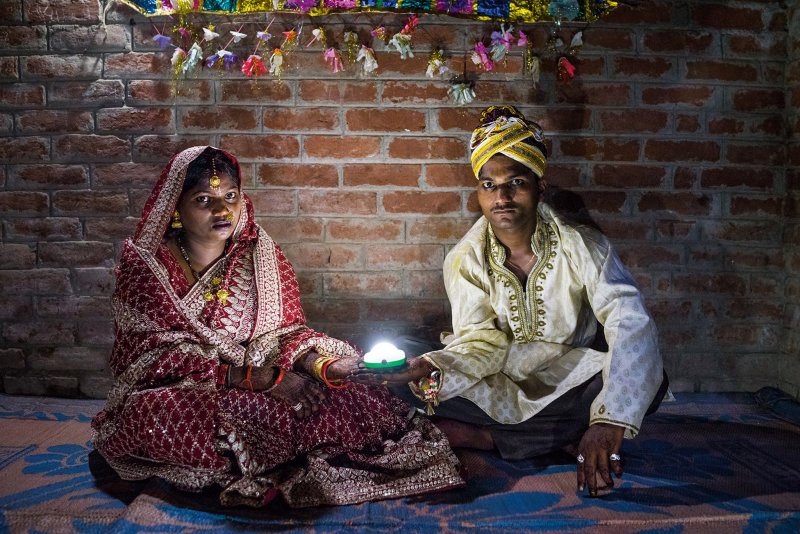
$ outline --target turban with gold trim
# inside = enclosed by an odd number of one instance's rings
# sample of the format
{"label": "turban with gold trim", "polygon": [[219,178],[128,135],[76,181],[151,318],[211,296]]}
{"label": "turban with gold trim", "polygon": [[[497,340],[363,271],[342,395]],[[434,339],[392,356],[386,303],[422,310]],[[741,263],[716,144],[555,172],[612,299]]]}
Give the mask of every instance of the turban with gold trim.
{"label": "turban with gold trim", "polygon": [[478,179],[480,170],[487,161],[496,154],[502,154],[525,165],[540,177],[544,175],[547,153],[542,129],[538,124],[528,121],[512,106],[492,106],[483,112],[481,118],[481,126],[474,130],[470,141],[471,157],[471,163],[474,174]]}

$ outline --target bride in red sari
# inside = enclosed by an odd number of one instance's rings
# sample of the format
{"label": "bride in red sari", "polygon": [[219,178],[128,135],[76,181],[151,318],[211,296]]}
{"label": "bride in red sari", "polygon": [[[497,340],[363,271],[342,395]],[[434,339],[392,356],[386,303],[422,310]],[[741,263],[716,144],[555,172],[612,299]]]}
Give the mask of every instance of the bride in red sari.
{"label": "bride in red sari", "polygon": [[275,242],[254,222],[252,203],[240,189],[239,167],[234,157],[218,148],[192,147],[174,156],[155,185],[133,237],[125,242],[116,272],[117,280],[113,301],[115,341],[110,363],[115,379],[106,406],[92,421],[94,445],[122,478],[134,481],[157,475],[184,490],[197,491],[217,483],[222,505],[263,505],[279,492],[290,507],[349,504],[448,489],[462,485],[457,462],[443,434],[424,418],[410,415],[409,407],[384,389],[353,383],[360,355],[351,345],[312,330],[306,325],[293,269]]}

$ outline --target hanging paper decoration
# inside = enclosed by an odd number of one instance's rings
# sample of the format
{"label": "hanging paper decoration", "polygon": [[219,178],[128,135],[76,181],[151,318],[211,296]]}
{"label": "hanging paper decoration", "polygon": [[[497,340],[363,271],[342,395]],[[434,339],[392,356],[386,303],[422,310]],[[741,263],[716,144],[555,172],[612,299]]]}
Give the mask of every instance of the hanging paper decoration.
{"label": "hanging paper decoration", "polygon": [[362,68],[364,75],[371,75],[379,67],[372,48],[370,48],[365,45],[361,45],[361,48],[357,56],[356,61],[363,61]]}
{"label": "hanging paper decoration", "polygon": [[476,95],[474,89],[474,85],[472,82],[457,81],[451,82],[451,86],[448,90],[448,94],[453,102],[455,104],[463,106],[471,103],[475,99]]}
{"label": "hanging paper decoration", "polygon": [[563,56],[558,59],[558,80],[563,83],[567,83],[573,79],[575,75],[575,66],[565,57]]}
{"label": "hanging paper decoration", "polygon": [[376,39],[384,43],[384,45],[387,41],[387,34],[385,26],[380,26],[371,30],[371,35]]}
{"label": "hanging paper decoration", "polygon": [[151,39],[159,45],[159,47],[163,49],[171,45],[171,37],[158,33]]}
{"label": "hanging paper decoration", "polygon": [[280,48],[275,48],[270,58],[270,64],[269,73],[273,75],[280,81],[282,76],[283,64],[284,60],[283,58],[283,54]]}
{"label": "hanging paper decoration", "polygon": [[330,65],[333,73],[337,73],[344,70],[342,61],[341,56],[338,50],[333,47],[329,47],[324,54],[325,59]]}
{"label": "hanging paper decoration", "polygon": [[307,48],[316,42],[319,42],[323,49],[326,48],[326,37],[324,29],[319,27],[312,30],[312,38],[306,45]]}
{"label": "hanging paper decoration", "polygon": [[484,70],[488,72],[493,70],[494,66],[493,61],[489,57],[488,52],[483,42],[477,42],[474,47],[473,52],[471,57],[472,61],[475,65],[480,65]]}
{"label": "hanging paper decoration", "polygon": [[229,33],[232,35],[232,39],[234,43],[238,43],[243,39],[247,37],[247,34],[236,31],[231,30]]}
{"label": "hanging paper decoration", "polygon": [[360,50],[360,45],[358,35],[352,31],[345,31],[343,37],[347,53],[346,57],[347,59],[347,64],[351,65],[356,63]]}
{"label": "hanging paper decoration", "polygon": [[188,12],[223,14],[278,12],[293,13],[306,13],[311,16],[319,16],[332,13],[385,12],[406,12],[413,11],[438,15],[449,15],[480,20],[494,20],[521,23],[530,23],[553,20],[573,20],[588,22],[598,19],[617,7],[617,1],[609,0],[528,0],[521,2],[514,0],[404,0],[400,2],[393,0],[275,0],[203,0],[201,9],[199,0],[121,0],[143,14],[150,15],[184,14]]}
{"label": "hanging paper decoration", "polygon": [[264,64],[261,56],[253,54],[247,58],[242,67],[242,73],[249,77],[256,77],[264,75],[268,73],[268,69]]}
{"label": "hanging paper decoration", "polygon": [[209,26],[211,27],[204,27],[202,28],[204,36],[204,41],[209,42],[219,37],[219,33],[214,32],[213,30],[213,26]]}
{"label": "hanging paper decoration", "polygon": [[176,77],[183,73],[183,65],[188,54],[180,47],[176,47],[171,58],[171,62],[173,70],[173,75]]}
{"label": "hanging paper decoration", "polygon": [[510,49],[514,42],[513,31],[513,27],[509,26],[508,30],[506,30],[504,25],[501,24],[501,30],[499,31],[492,32],[491,37],[491,57],[494,62],[498,62],[503,60]]}
{"label": "hanging paper decoration", "polygon": [[444,56],[443,51],[439,48],[435,48],[430,54],[428,60],[428,66],[426,72],[426,76],[430,78],[436,78],[445,75],[449,70],[444,61]]}
{"label": "hanging paper decoration", "polygon": [[195,71],[198,65],[202,60],[203,56],[203,52],[200,46],[195,41],[181,64],[181,71],[183,75],[191,74]]}
{"label": "hanging paper decoration", "polygon": [[296,47],[299,34],[300,33],[292,29],[288,31],[282,32],[284,36],[284,40],[281,46],[282,53],[287,53],[291,51]]}
{"label": "hanging paper decoration", "polygon": [[392,36],[388,44],[390,46],[394,46],[400,54],[402,60],[408,57],[413,58],[414,54],[411,50],[411,43],[412,35],[419,21],[418,17],[415,15],[411,15],[403,29],[398,33]]}

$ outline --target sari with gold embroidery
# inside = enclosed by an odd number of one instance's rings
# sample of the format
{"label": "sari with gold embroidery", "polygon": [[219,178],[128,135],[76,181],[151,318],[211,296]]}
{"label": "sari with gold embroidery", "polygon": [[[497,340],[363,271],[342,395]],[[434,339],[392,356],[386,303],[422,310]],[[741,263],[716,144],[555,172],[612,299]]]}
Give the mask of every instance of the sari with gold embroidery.
{"label": "sari with gold embroidery", "polygon": [[[225,254],[192,286],[163,240],[182,189],[188,165],[207,147],[194,147],[177,154],[166,167],[147,202],[134,236],[125,242],[116,271],[117,281],[113,301],[116,337],[110,361],[115,380],[105,408],[92,421],[94,445],[121,477],[133,481],[158,476],[182,489],[196,491],[216,484],[221,487],[220,500],[224,505],[262,505],[277,490],[292,507],[355,503],[448,489],[462,485],[457,462],[445,438],[427,419],[409,416],[409,407],[383,389],[351,384],[345,389],[328,389],[318,412],[306,419],[297,419],[290,405],[264,393],[218,386],[216,378],[220,364],[274,366],[290,371],[295,360],[314,347],[333,355],[357,358],[358,352],[350,345],[317,332],[307,326],[293,269],[273,240],[254,222],[252,202],[243,194],[243,210]],[[226,303],[204,296],[217,277],[229,293]]]}

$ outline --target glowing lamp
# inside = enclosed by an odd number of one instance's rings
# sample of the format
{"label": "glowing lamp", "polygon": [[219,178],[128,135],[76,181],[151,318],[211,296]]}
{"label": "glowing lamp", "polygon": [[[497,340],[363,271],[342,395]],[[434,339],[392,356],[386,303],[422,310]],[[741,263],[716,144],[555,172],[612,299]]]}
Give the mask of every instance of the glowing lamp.
{"label": "glowing lamp", "polygon": [[386,342],[382,342],[375,345],[372,350],[366,353],[363,358],[365,367],[373,369],[392,369],[402,366],[406,361],[405,353],[390,343]]}

